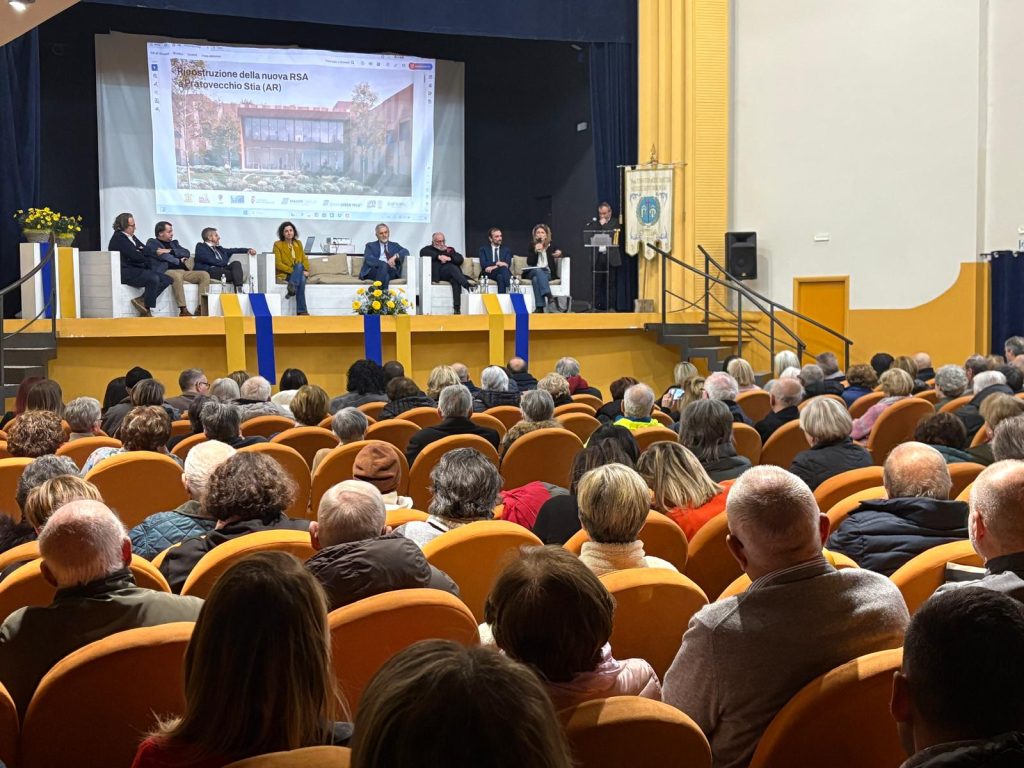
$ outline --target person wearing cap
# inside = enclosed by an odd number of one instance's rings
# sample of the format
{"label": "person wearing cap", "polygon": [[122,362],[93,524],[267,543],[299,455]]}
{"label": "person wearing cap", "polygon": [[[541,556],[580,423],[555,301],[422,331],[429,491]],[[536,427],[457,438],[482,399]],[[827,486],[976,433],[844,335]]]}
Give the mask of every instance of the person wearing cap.
{"label": "person wearing cap", "polygon": [[353,467],[353,478],[369,483],[381,493],[387,511],[412,508],[412,498],[401,496],[396,492],[402,479],[400,461],[396,450],[391,445],[377,442],[363,447],[356,456]]}
{"label": "person wearing cap", "polygon": [[114,435],[119,428],[123,419],[133,408],[131,396],[132,389],[141,381],[154,378],[152,374],[144,368],[137,366],[129,370],[125,376],[125,386],[128,394],[122,401],[108,409],[103,415],[101,425],[103,432],[108,435]]}

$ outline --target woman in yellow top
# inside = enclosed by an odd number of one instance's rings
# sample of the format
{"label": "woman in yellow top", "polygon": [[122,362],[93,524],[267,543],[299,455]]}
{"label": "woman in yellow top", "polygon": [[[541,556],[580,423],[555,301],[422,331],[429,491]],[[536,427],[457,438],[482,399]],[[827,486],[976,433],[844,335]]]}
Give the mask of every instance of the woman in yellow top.
{"label": "woman in yellow top", "polygon": [[274,245],[276,276],[277,281],[287,281],[287,298],[294,296],[296,300],[296,315],[308,315],[304,292],[305,283],[309,275],[309,263],[301,243],[298,239],[298,233],[294,223],[285,220],[277,229],[278,240]]}

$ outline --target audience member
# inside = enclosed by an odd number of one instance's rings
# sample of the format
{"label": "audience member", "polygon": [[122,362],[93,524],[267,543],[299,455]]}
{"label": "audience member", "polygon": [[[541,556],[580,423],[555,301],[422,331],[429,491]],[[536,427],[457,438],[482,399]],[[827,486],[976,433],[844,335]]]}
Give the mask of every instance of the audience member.
{"label": "audience member", "polygon": [[101,410],[100,403],[97,399],[90,397],[79,397],[70,401],[65,408],[64,417],[68,424],[69,432],[68,442],[83,438],[98,436],[101,432]]}
{"label": "audience member", "polygon": [[993,456],[996,461],[1001,461],[1011,459],[1024,460],[1024,417],[1013,417],[1004,421],[996,428],[992,443]]}
{"label": "audience member", "polygon": [[860,567],[889,576],[916,555],[938,545],[967,538],[968,503],[948,499],[952,483],[945,458],[933,447],[909,441],[894,448],[885,461],[883,482],[888,498],[862,501],[839,526],[829,539],[828,549],[850,556]]}
{"label": "audience member", "polygon": [[770,412],[760,421],[754,425],[761,438],[762,446],[781,427],[785,424],[800,418],[800,412],[798,406],[803,398],[803,389],[801,381],[797,379],[779,379],[773,387],[770,394]]}
{"label": "audience member", "polygon": [[554,407],[570,404],[574,402],[569,392],[568,380],[556,373],[550,373],[543,377],[537,384],[537,388],[545,390],[552,398]]}
{"label": "audience member", "polygon": [[209,391],[211,396],[217,400],[224,403],[232,403],[239,399],[240,395],[240,389],[236,381],[228,377],[215,379],[211,386]]}
{"label": "audience member", "polygon": [[[352,743],[352,768],[437,768],[465,768],[527,766],[534,768],[570,768],[573,764],[556,712],[536,673],[495,650],[472,646],[467,648],[453,641],[426,639],[396,654],[379,670],[363,693]],[[515,717],[509,717],[510,706],[514,706]]]}
{"label": "audience member", "polygon": [[799,358],[796,353],[790,350],[783,350],[775,354],[774,360],[773,371],[776,378],[780,378],[785,370],[789,368],[799,368],[801,363]]}
{"label": "audience member", "polygon": [[[132,409],[144,406],[158,406],[165,410],[169,419],[173,421],[177,419],[179,415],[177,410],[165,402],[166,389],[162,383],[154,379],[147,379],[139,382],[132,389],[130,397]],[[114,436],[120,438],[120,427]]]}
{"label": "audience member", "polygon": [[932,415],[921,420],[915,429],[913,440],[928,445],[938,450],[948,464],[973,462],[974,458],[967,451],[968,443],[965,429],[962,422],[952,413],[945,412]]}
{"label": "audience member", "polygon": [[385,387],[392,379],[405,376],[405,371],[404,366],[401,362],[394,360],[383,363],[382,370],[384,377],[384,383]]}
{"label": "audience member", "polygon": [[1005,376],[1000,372],[993,370],[986,370],[975,375],[972,380],[973,398],[954,412],[963,421],[969,440],[973,440],[974,436],[983,426],[984,420],[980,410],[982,405],[987,398],[995,394],[1002,393],[1012,396],[1013,392],[1006,384]]}
{"label": "audience member", "polygon": [[995,370],[1006,364],[1006,361],[1002,355],[990,354],[985,357],[989,370]]}
{"label": "audience member", "polygon": [[357,407],[366,403],[387,401],[385,390],[386,383],[382,367],[374,361],[366,359],[360,359],[351,364],[347,372],[346,394],[333,398],[330,404],[330,410],[332,414],[346,407]]}
{"label": "audience member", "polygon": [[[103,430],[107,435],[114,436],[117,432],[124,417],[134,406],[131,396],[132,389],[142,381],[154,378],[151,373],[146,369],[136,366],[129,370],[124,377],[125,396],[115,404],[109,406],[105,397],[103,417],[101,425]],[[108,385],[108,395],[111,389]]]}
{"label": "audience member", "polygon": [[849,367],[846,375],[847,386],[841,395],[849,408],[857,399],[874,391],[878,385],[878,377],[871,365],[860,364]]}
{"label": "audience member", "polygon": [[892,367],[903,370],[909,374],[914,382],[913,394],[928,389],[927,385],[924,381],[920,380],[918,367],[913,358],[904,355],[896,358]]}
{"label": "audience member", "polygon": [[861,440],[868,437],[874,424],[883,411],[894,403],[911,395],[914,384],[913,378],[904,370],[897,368],[891,368],[882,374],[879,380],[879,385],[885,396],[866,411],[861,417],[854,419],[851,435],[855,440]]}
{"label": "audience member", "polygon": [[1015,768],[1024,764],[1024,667],[1019,663],[1024,651],[1024,606],[1002,594],[957,591],[931,597],[914,616],[906,633],[901,671],[894,676],[890,710],[898,726],[905,752],[912,757],[902,765],[907,768]]}
{"label": "audience member", "polygon": [[887,353],[877,353],[870,359],[870,364],[876,374],[880,379],[883,373],[892,368],[895,358],[891,355]]}
{"label": "audience member", "polygon": [[983,442],[968,449],[968,453],[971,461],[987,466],[995,462],[991,440],[999,424],[1003,421],[1024,414],[1024,401],[1014,396],[1001,393],[997,393],[985,399],[980,408],[980,414],[983,420],[983,425],[980,431],[983,435]]}
{"label": "audience member", "polygon": [[935,378],[935,371],[932,365],[931,356],[924,352],[919,352],[914,354],[912,358],[917,368],[917,378],[926,383]]}
{"label": "audience member", "polygon": [[357,480],[366,482],[375,487],[383,499],[387,511],[412,508],[412,499],[398,494],[398,489],[402,481],[402,469],[398,449],[386,443],[373,442],[360,449],[355,458],[353,465],[352,476]]}
{"label": "audience member", "polygon": [[8,424],[14,419],[26,410],[27,398],[28,392],[38,383],[44,380],[43,377],[28,376],[24,378],[19,384],[16,392],[14,410],[5,412],[3,419],[0,422],[0,429],[6,429]]}
{"label": "audience member", "polygon": [[428,542],[448,531],[479,520],[489,520],[493,518],[493,510],[500,500],[499,493],[503,482],[498,470],[483,454],[471,448],[453,449],[444,454],[431,472],[431,484],[433,495],[428,508],[429,520],[409,522],[397,528],[395,532],[410,539],[422,548]]}
{"label": "audience member", "polygon": [[30,389],[27,395],[25,409],[27,411],[50,411],[63,419],[65,409],[62,390],[58,382],[51,379],[43,379]]}
{"label": "audience member", "polygon": [[[679,402],[688,389],[687,385],[691,379],[699,377],[699,372],[695,365],[687,361],[681,361],[674,366],[673,375],[673,385],[666,390],[659,401],[660,406],[664,412],[671,414],[677,414],[686,403]],[[612,390],[612,400],[616,399]],[[640,383],[634,379],[631,383]],[[620,391],[624,391],[624,386]]]}
{"label": "audience member", "polygon": [[102,402],[102,409],[104,414],[112,407],[125,400],[128,396],[127,388],[125,382],[127,377],[121,376],[110,380],[106,386]]}
{"label": "audience member", "polygon": [[984,356],[977,354],[973,354],[965,361],[964,368],[968,381],[968,387],[972,387],[974,377],[979,374],[992,369],[989,362]]}
{"label": "audience member", "polygon": [[792,696],[815,677],[861,655],[900,646],[909,615],[899,590],[887,579],[862,569],[834,569],[820,551],[828,532],[828,519],[820,513],[808,486],[792,474],[775,466],[753,468],[734,484],[727,503],[730,551],[753,582],[745,592],[707,605],[694,615],[675,659],[664,679],[664,700],[689,715],[709,738],[715,768],[739,768],[747,765],[766,727]]}
{"label": "audience member", "polygon": [[295,368],[288,368],[282,373],[278,384],[281,391],[297,390],[309,384],[307,376],[301,369]]}
{"label": "audience member", "polygon": [[244,370],[237,370],[228,374],[228,378],[235,382],[239,389],[250,378],[250,374]]}
{"label": "audience member", "polygon": [[472,381],[467,367],[462,363],[457,362],[452,364],[451,367],[455,372],[459,379],[459,383],[465,386],[470,390],[471,394],[475,392],[478,388]]}
{"label": "audience member", "polygon": [[39,538],[43,575],[58,590],[49,606],[32,606],[16,610],[0,625],[0,680],[11,695],[22,719],[38,682],[55,663],[77,649],[122,630],[179,621],[195,621],[203,601],[137,587],[128,566],[131,561],[131,544],[117,516],[99,501],[83,500],[70,503],[57,510],[46,523]]}
{"label": "audience member", "polygon": [[963,395],[968,387],[968,378],[963,367],[955,365],[944,365],[938,369],[934,377],[935,381],[934,387],[939,394],[935,407],[937,411],[948,402]]}
{"label": "audience member", "polygon": [[825,481],[844,472],[873,465],[872,456],[866,449],[854,442],[850,436],[853,421],[843,404],[833,399],[818,397],[808,403],[799,415],[800,424],[811,447],[795,455],[789,470],[806,482],[812,491]]}
{"label": "audience member", "polygon": [[513,357],[508,362],[506,366],[506,371],[510,379],[515,382],[516,386],[520,392],[526,392],[537,388],[538,382],[536,378],[528,371],[527,361],[520,357]]}
{"label": "audience member", "polygon": [[310,534],[313,547],[317,552],[305,565],[323,587],[327,596],[329,611],[374,595],[401,589],[420,588],[439,589],[458,596],[458,587],[445,573],[428,564],[419,546],[411,540],[392,531],[386,524],[385,503],[379,491],[369,483],[358,480],[346,480],[330,488],[321,499],[316,520],[310,524]]}
{"label": "audience member", "polygon": [[[36,539],[38,533],[24,515],[29,494],[49,479],[63,475],[78,475],[79,469],[71,458],[49,454],[34,459],[24,468],[18,481],[15,493],[15,501],[20,512],[20,520],[16,522],[14,514],[0,514],[0,555],[12,548]],[[4,573],[9,572],[9,567]]]}
{"label": "audience member", "polygon": [[708,376],[704,382],[703,397],[707,399],[723,401],[728,407],[734,422],[742,423],[752,426],[752,422],[735,401],[739,391],[737,382],[729,374],[722,372],[716,372]]}
{"label": "audience member", "polygon": [[167,768],[171,766],[197,766],[217,768],[250,756],[326,744],[346,745],[351,737],[351,725],[334,721],[348,712],[332,666],[326,601],[321,587],[294,556],[281,552],[262,552],[251,555],[229,568],[215,583],[196,623],[184,660],[185,709],[181,716],[164,722],[140,745],[132,768]]}
{"label": "audience member", "polygon": [[589,394],[599,398],[602,397],[600,390],[591,386],[581,375],[580,363],[575,358],[569,357],[562,357],[556,363],[555,368],[555,372],[564,377],[569,383],[571,395],[580,394]]}
{"label": "audience member", "polygon": [[661,426],[660,422],[652,416],[655,403],[655,396],[653,390],[645,384],[639,383],[628,387],[625,391],[621,403],[621,413],[613,422],[615,426],[619,426],[631,431]]}
{"label": "audience member", "polygon": [[60,416],[48,410],[25,411],[7,428],[7,451],[14,457],[34,458],[54,453],[66,440],[65,434]]}
{"label": "audience member", "polygon": [[473,405],[474,411],[479,412],[498,406],[514,406],[518,407],[521,394],[518,390],[511,390],[508,376],[504,369],[499,366],[489,366],[483,370],[481,377],[481,387],[473,395]]}
{"label": "audience member", "polygon": [[695,456],[681,444],[666,441],[653,444],[641,456],[636,468],[650,488],[653,495],[652,508],[666,515],[680,526],[689,541],[708,520],[725,510],[726,498],[733,481],[726,481],[721,484],[713,482]]}
{"label": "audience member", "polygon": [[502,440],[499,453],[503,457],[513,443],[522,436],[539,429],[562,428],[562,424],[553,418],[553,413],[555,406],[551,395],[542,387],[523,393],[520,403],[520,408],[523,419],[509,428]]}
{"label": "audience member", "polygon": [[509,657],[526,665],[539,674],[556,709],[561,710],[592,700],[620,696],[640,696],[661,701],[660,681],[649,663],[639,657],[616,661],[609,643],[612,630],[615,601],[601,581],[576,556],[559,547],[549,546],[526,549],[500,573],[485,603],[485,618],[496,645]]}
{"label": "audience member", "polygon": [[426,389],[426,396],[430,398],[433,403],[436,403],[442,390],[449,386],[457,385],[461,383],[460,377],[453,367],[445,365],[434,366],[429,376]]}
{"label": "audience member", "polygon": [[388,401],[380,413],[380,420],[400,417],[406,411],[421,407],[436,408],[436,402],[422,392],[416,382],[409,378],[400,375],[389,380],[386,386]]}
{"label": "audience member", "polygon": [[1004,343],[1004,351],[1006,360],[1011,363],[1019,356],[1024,355],[1024,337],[1020,336],[1013,336],[1006,339]]}
{"label": "audience member", "polygon": [[136,407],[124,417],[120,430],[122,447],[118,448],[107,446],[95,449],[86,460],[82,469],[82,476],[86,475],[103,460],[119,454],[136,451],[147,451],[161,454],[169,457],[180,464],[181,460],[169,453],[166,446],[171,434],[171,421],[163,407],[152,405]]}
{"label": "audience member", "polygon": [[172,451],[181,441],[195,434],[201,434],[205,431],[202,421],[202,409],[207,403],[220,401],[209,395],[199,395],[191,401],[188,411],[183,416],[189,420],[189,433],[185,434],[174,435],[169,439],[167,444],[168,450]]}
{"label": "audience member", "polygon": [[474,434],[484,438],[497,449],[499,448],[499,436],[496,430],[475,424],[470,418],[473,412],[473,397],[466,386],[446,387],[441,393],[438,404],[438,412],[442,421],[432,427],[425,428],[413,435],[408,444],[405,452],[408,464],[411,468],[419,454],[426,446],[443,438],[457,434]]}
{"label": "audience member", "polygon": [[319,426],[322,421],[329,416],[329,396],[324,389],[316,385],[304,385],[294,392],[294,396],[289,404],[289,408],[296,421],[296,426]]}
{"label": "audience member", "polygon": [[[611,382],[610,387],[611,401],[602,405],[597,411],[596,416],[603,425],[610,425],[622,414],[621,405],[626,389],[633,385],[640,383],[637,379],[630,377],[621,377]],[[669,407],[673,401],[670,395],[674,389],[670,388],[664,397],[668,398]],[[663,410],[668,407],[663,405]]]}
{"label": "audience member", "polygon": [[266,442],[266,438],[260,435],[243,436],[241,428],[242,420],[242,414],[240,408],[235,404],[212,401],[205,404],[201,411],[201,419],[204,433],[208,440],[223,442],[236,450],[257,443]]}
{"label": "audience member", "polygon": [[208,393],[209,387],[209,382],[204,372],[198,368],[190,368],[182,371],[178,379],[178,384],[181,391],[181,395],[166,399],[167,403],[180,412],[185,412],[197,396]]}
{"label": "audience member", "polygon": [[286,416],[284,410],[270,401],[271,393],[271,386],[269,381],[261,376],[252,376],[240,385],[240,396],[234,403],[240,408],[242,421],[261,416]]}
{"label": "audience member", "polygon": [[740,393],[759,389],[756,383],[754,372],[752,366],[744,359],[740,357],[736,357],[728,363],[724,370],[737,381],[738,389]]}
{"label": "audience member", "polygon": [[[339,445],[344,445],[365,439],[365,434],[370,423],[365,414],[354,407],[345,407],[333,415],[331,422],[331,429],[339,440]],[[319,465],[334,448],[323,448],[316,451],[310,471],[315,474]]]}
{"label": "audience member", "polygon": [[680,442],[695,455],[712,480],[716,482],[734,479],[751,467],[750,459],[737,454],[733,440],[733,417],[725,403],[714,399],[704,399],[687,405],[680,417]]}
{"label": "audience member", "polygon": [[821,369],[826,381],[832,381],[841,382],[845,377],[845,373],[840,369],[837,356],[833,352],[827,351],[816,355],[815,362]]}
{"label": "audience member", "polygon": [[308,530],[309,520],[288,519],[285,514],[293,499],[296,489],[294,483],[277,461],[263,454],[251,453],[237,453],[216,467],[208,479],[207,488],[200,501],[200,513],[205,517],[216,519],[214,529],[204,536],[185,539],[176,547],[171,548],[159,567],[174,592],[179,593],[191,571],[203,556],[220,544],[246,534],[264,530]]}
{"label": "audience member", "polygon": [[1003,374],[1006,381],[1006,385],[1016,394],[1020,393],[1024,384],[1024,372],[1018,365],[1010,364],[1006,364],[997,367],[996,370]]}
{"label": "audience member", "polygon": [[805,398],[811,398],[827,394],[842,396],[844,388],[840,381],[833,379],[826,379],[823,369],[816,364],[808,364],[801,368],[799,379],[803,386]]}

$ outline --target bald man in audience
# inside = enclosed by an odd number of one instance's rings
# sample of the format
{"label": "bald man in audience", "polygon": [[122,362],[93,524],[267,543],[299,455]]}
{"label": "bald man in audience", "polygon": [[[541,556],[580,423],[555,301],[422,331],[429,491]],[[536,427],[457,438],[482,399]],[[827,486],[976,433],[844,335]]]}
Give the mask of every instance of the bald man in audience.
{"label": "bald man in audience", "polygon": [[921,381],[926,382],[935,378],[935,372],[930,355],[924,352],[918,352],[912,357],[918,368],[917,379]]}
{"label": "bald man in audience", "polygon": [[450,366],[456,373],[460,379],[460,383],[468,389],[472,395],[478,388],[472,381],[467,367],[464,363],[456,362]]}
{"label": "bald man in audience", "polygon": [[39,681],[51,667],[74,650],[123,630],[182,621],[195,621],[202,606],[200,598],[178,596],[137,587],[130,568],[132,553],[131,544],[123,525],[113,512],[101,502],[84,500],[67,503],[51,516],[39,536],[43,577],[58,590],[49,605],[21,608],[10,615],[0,628],[0,680],[11,695],[22,718]]}
{"label": "bald man in audience", "polygon": [[773,387],[770,396],[771,412],[763,419],[754,425],[760,436],[764,445],[771,435],[786,423],[799,419],[800,415],[798,406],[803,396],[803,388],[800,379],[788,378],[778,380]]}
{"label": "bald man in audience", "polygon": [[859,566],[888,576],[915,556],[935,546],[967,538],[968,503],[949,499],[952,482],[945,459],[935,448],[918,442],[908,442],[897,446],[889,455],[884,465],[883,482],[888,498],[862,501],[839,526],[828,542],[828,548],[851,557]]}
{"label": "bald man in audience", "polygon": [[728,548],[753,583],[744,593],[706,605],[691,620],[680,649],[664,679],[663,700],[692,717],[710,741],[714,768],[746,768],[767,725],[787,701],[813,678],[863,654],[899,647],[910,616],[900,592],[888,579],[862,569],[835,570],[822,555],[822,545],[829,532],[828,518],[820,513],[809,487],[793,474],[775,466],[762,466],[750,469],[733,484],[727,503]]}

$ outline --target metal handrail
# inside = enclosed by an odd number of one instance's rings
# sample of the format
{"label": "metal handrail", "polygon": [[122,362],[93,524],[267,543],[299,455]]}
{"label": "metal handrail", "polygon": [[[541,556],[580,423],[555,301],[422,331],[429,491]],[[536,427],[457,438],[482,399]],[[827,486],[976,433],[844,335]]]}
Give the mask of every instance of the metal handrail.
{"label": "metal handrail", "polygon": [[57,246],[55,236],[51,231],[48,243],[47,255],[36,266],[10,285],[0,290],[0,388],[5,387],[8,383],[6,379],[6,353],[5,343],[22,333],[49,311],[50,315],[50,326],[48,334],[51,338],[51,342],[55,347],[56,339],[56,275],[53,271],[48,294],[45,298],[41,309],[36,315],[10,334],[4,333],[2,329],[2,323],[5,316],[4,300],[10,294],[21,287],[48,266],[55,265],[57,253]]}

